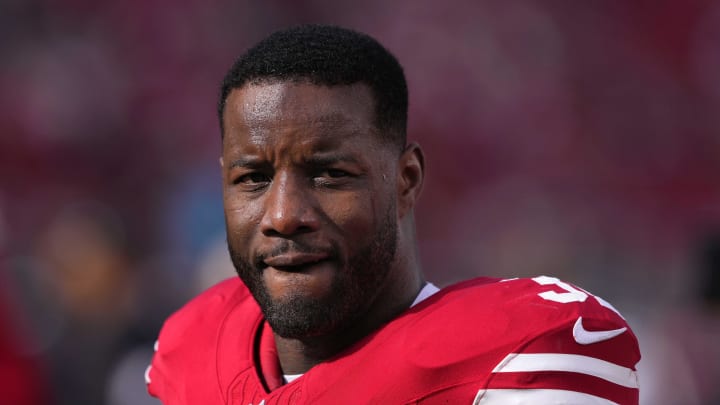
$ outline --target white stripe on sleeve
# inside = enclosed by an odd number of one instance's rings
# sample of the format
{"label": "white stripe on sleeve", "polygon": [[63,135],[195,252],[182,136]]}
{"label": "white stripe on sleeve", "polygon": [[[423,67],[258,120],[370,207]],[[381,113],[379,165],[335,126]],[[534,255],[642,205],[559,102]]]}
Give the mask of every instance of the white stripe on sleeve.
{"label": "white stripe on sleeve", "polygon": [[541,405],[564,405],[568,404],[585,405],[620,405],[616,403],[596,396],[583,393],[571,391],[552,389],[491,389],[479,391],[472,405],[522,405],[526,404]]}
{"label": "white stripe on sleeve", "polygon": [[636,372],[629,368],[624,367],[596,358],[572,354],[550,353],[522,354],[510,353],[494,368],[493,373],[518,372],[555,371],[579,373],[597,377],[628,388],[638,388],[638,377]]}

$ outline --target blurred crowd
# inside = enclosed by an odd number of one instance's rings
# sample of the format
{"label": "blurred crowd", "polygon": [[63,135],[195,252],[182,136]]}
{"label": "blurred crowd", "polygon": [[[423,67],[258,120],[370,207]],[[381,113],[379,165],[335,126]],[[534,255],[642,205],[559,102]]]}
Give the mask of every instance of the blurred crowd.
{"label": "blurred crowd", "polygon": [[641,386],[643,404],[720,404],[720,179],[720,3],[709,1],[512,2],[403,0],[340,1],[1,0],[0,11],[0,405],[140,405],[157,403],[145,394],[143,373],[163,319],[197,292],[234,273],[226,253],[218,160],[220,145],[215,107],[220,79],[239,53],[275,29],[306,22],[334,23],[367,32],[387,46],[404,65],[410,88],[409,136],[426,150],[428,178],[417,216],[424,271],[439,286],[478,275],[506,277],[546,274],[561,277],[608,299],[628,317],[642,341]]}

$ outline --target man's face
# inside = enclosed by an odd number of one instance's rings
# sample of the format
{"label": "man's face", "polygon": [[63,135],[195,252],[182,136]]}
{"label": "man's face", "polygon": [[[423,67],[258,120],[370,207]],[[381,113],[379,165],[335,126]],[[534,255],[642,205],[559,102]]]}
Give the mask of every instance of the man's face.
{"label": "man's face", "polygon": [[397,244],[396,176],[398,151],[381,141],[374,123],[374,102],[369,88],[364,85],[326,87],[303,83],[278,82],[267,84],[250,84],[229,93],[224,114],[223,168],[224,200],[229,251],[238,273],[258,302],[273,330],[281,336],[295,338],[318,336],[347,327],[364,314],[375,298],[392,266]]}

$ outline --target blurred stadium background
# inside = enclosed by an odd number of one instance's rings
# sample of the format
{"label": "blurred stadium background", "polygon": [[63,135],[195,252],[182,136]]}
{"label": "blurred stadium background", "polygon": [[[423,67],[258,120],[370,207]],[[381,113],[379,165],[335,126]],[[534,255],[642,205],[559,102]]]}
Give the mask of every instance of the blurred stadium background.
{"label": "blurred stadium background", "polygon": [[[218,162],[219,138],[215,108],[220,79],[240,52],[275,29],[306,22],[334,23],[367,32],[385,44],[404,65],[410,88],[410,136],[426,149],[428,178],[417,216],[425,272],[439,286],[478,275],[506,277],[548,274],[576,283],[616,304],[636,328],[645,360],[641,363],[643,404],[720,404],[720,101],[720,3],[711,1],[586,1],[514,2],[340,1],[1,0],[0,11],[0,299],[3,303],[0,332],[15,366],[0,365],[0,404],[154,404],[146,395],[142,375],[162,320],[194,294],[217,280],[234,275],[225,250]],[[24,397],[20,363],[30,376],[32,395]]]}

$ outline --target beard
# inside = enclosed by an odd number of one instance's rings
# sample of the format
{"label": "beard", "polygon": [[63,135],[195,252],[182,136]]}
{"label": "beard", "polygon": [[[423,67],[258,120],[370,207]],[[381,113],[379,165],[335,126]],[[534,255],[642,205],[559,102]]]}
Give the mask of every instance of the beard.
{"label": "beard", "polygon": [[[275,333],[285,338],[300,339],[320,336],[348,328],[367,312],[378,294],[391,269],[397,249],[397,222],[394,217],[395,207],[391,206],[375,233],[369,238],[369,242],[346,262],[340,259],[339,250],[335,244],[331,257],[338,263],[338,269],[327,294],[321,297],[310,297],[299,290],[276,300],[271,297],[263,280],[262,269],[257,260],[251,261],[241,256],[228,240],[228,247],[233,264],[239,276],[246,285],[259,305],[267,321]],[[286,240],[279,246],[279,250],[303,251],[307,252],[313,249],[290,240]]]}

